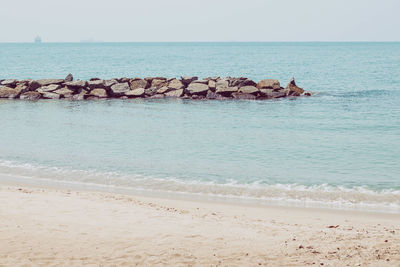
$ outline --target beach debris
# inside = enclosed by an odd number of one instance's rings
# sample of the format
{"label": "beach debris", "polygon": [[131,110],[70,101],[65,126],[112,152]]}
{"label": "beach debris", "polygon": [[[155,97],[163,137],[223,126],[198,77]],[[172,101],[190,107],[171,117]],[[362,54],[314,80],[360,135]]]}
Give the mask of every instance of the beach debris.
{"label": "beach debris", "polygon": [[329,225],[331,226],[327,226],[327,228],[337,228],[340,226],[338,225]]}
{"label": "beach debris", "polygon": [[73,74],[69,74],[63,79],[44,79],[36,80],[28,79],[24,80],[8,79],[0,80],[0,98],[32,100],[45,99],[53,99],[88,100],[102,98],[118,98],[122,99],[133,98],[169,98],[223,100],[229,99],[246,100],[258,100],[273,99],[285,97],[310,96],[314,94],[310,91],[305,91],[296,84],[293,77],[286,88],[281,87],[280,82],[275,79],[265,79],[257,82],[245,77],[227,77],[223,78],[217,77],[209,77],[200,79],[196,76],[183,76],[180,78],[151,77],[141,78],[127,78],[127,77],[105,80],[98,78],[92,78],[88,80],[74,80]]}

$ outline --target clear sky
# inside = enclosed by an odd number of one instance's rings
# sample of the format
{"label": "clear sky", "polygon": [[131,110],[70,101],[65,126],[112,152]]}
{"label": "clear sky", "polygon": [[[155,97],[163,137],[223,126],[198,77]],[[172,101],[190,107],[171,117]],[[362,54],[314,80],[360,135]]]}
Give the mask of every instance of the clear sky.
{"label": "clear sky", "polygon": [[87,0],[0,0],[0,42],[31,42],[37,34],[46,42],[77,42],[90,39],[98,41],[208,41],[400,41],[400,0],[245,0]]}

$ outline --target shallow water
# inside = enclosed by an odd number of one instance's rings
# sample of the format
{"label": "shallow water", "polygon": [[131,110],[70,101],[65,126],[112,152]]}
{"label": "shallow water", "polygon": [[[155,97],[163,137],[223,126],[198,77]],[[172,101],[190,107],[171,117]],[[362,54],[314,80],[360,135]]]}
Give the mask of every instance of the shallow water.
{"label": "shallow water", "polygon": [[218,75],[245,76],[257,80],[264,78],[279,78],[284,86],[293,75],[301,87],[320,93],[312,97],[266,101],[123,100],[107,100],[78,102],[42,100],[37,102],[0,100],[0,173],[63,181],[166,192],[180,192],[199,195],[218,195],[226,198],[251,199],[263,202],[278,202],[282,204],[310,205],[400,212],[400,43],[294,43],[156,44],[0,44],[0,78],[36,78],[63,77],[70,72],[77,78],[86,79],[93,77],[128,77],[197,75],[201,77]]}

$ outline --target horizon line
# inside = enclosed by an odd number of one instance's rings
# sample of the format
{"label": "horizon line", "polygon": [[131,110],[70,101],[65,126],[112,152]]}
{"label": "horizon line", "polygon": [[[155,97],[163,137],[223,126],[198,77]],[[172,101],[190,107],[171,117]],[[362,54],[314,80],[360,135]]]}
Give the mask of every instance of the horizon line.
{"label": "horizon line", "polygon": [[298,41],[99,41],[87,41],[84,40],[80,41],[48,41],[50,42],[43,41],[39,43],[35,43],[34,41],[30,41],[14,42],[12,41],[8,42],[0,41],[0,44],[44,44],[67,43],[79,43],[83,44],[98,43],[396,43],[400,42],[400,40],[396,41],[355,41]]}

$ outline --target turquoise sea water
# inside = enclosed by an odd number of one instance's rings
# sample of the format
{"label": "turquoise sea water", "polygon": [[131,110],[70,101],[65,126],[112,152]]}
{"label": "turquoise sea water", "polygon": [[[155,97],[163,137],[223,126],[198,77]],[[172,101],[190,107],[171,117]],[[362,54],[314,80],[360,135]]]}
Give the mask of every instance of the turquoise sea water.
{"label": "turquoise sea water", "polygon": [[196,75],[200,77],[217,76],[245,76],[253,79],[278,78],[284,87],[293,75],[301,87],[319,93],[311,97],[265,101],[122,100],[84,101],[80,102],[45,100],[35,102],[0,100],[0,176],[27,177],[40,182],[57,181],[86,185],[191,195],[198,197],[217,196],[226,199],[288,205],[363,209],[390,212],[400,212],[400,43],[122,43],[76,44],[0,44],[0,78],[64,78],[70,71],[78,79],[128,77]]}

